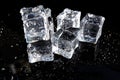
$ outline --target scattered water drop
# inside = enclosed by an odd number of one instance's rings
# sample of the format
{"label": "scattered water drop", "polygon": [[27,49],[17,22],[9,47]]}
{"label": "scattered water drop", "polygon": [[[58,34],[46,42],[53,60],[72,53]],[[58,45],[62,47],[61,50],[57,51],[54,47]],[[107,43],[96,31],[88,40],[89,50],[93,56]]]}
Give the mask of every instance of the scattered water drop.
{"label": "scattered water drop", "polygon": [[12,45],[9,47],[13,48],[15,46]]}
{"label": "scattered water drop", "polygon": [[6,70],[4,67],[0,69],[3,71]]}

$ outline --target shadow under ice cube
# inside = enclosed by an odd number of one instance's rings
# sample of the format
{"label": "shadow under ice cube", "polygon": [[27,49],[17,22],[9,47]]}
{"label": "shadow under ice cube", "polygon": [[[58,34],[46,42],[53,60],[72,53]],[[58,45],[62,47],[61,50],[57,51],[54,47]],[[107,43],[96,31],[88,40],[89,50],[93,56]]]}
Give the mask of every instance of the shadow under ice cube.
{"label": "shadow under ice cube", "polygon": [[57,16],[57,30],[62,29],[64,30],[70,28],[70,27],[75,28],[80,28],[80,20],[81,12],[79,11],[74,11],[67,8],[65,9],[64,10],[64,11]]}
{"label": "shadow under ice cube", "polygon": [[27,8],[23,8],[20,10],[21,16],[22,14],[22,19],[23,23],[25,36],[26,40],[27,43],[31,43],[36,42],[40,40],[49,40],[51,35],[50,31],[51,32],[54,32],[54,29],[52,19],[51,22],[49,18],[51,18],[51,10],[49,8],[45,9],[44,9],[42,5],[41,5],[33,8],[31,7]]}
{"label": "shadow under ice cube", "polygon": [[78,46],[78,41],[75,35],[70,32],[71,31],[65,31],[67,30],[63,31],[61,29],[57,31],[54,35],[52,40],[52,44],[53,48],[52,51],[56,54],[63,55],[61,56],[65,57],[69,59],[72,58],[73,55],[75,50]]}
{"label": "shadow under ice cube", "polygon": [[46,41],[40,41],[33,43],[28,44],[27,46],[28,58],[30,63],[33,63],[41,61],[53,61],[54,60],[54,56],[52,50],[52,45],[50,40]]}
{"label": "shadow under ice cube", "polygon": [[78,37],[79,41],[88,42],[96,44],[101,35],[102,31],[102,27],[105,19],[104,17],[95,15],[89,13],[82,19],[80,24],[81,24],[80,32]]}

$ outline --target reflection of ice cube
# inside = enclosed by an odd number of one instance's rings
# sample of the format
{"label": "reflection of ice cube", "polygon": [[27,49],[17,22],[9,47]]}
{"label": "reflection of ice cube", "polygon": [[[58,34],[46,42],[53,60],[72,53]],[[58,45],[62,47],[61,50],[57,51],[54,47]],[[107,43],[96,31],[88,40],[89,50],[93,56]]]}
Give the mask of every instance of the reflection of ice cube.
{"label": "reflection of ice cube", "polygon": [[74,28],[80,28],[80,20],[81,12],[79,11],[75,11],[65,8],[67,9],[63,9],[65,10],[57,16],[57,30],[62,29],[64,30],[71,27]]}
{"label": "reflection of ice cube", "polygon": [[78,46],[78,42],[77,38],[74,34],[69,31],[65,30],[66,31],[62,31],[61,29],[59,30],[54,34],[52,42],[53,49],[51,50],[56,54],[58,54],[63,56],[69,59],[71,58],[74,52],[74,51]]}
{"label": "reflection of ice cube", "polygon": [[89,13],[82,19],[80,25],[81,23],[81,28],[78,38],[80,41],[93,43],[96,44],[101,35],[103,23],[104,23],[105,18],[101,16],[97,16]]}
{"label": "reflection of ice cube", "polygon": [[41,40],[49,40],[51,35],[51,33],[55,32],[54,31],[53,24],[52,20],[50,20],[51,16],[51,10],[49,8],[45,9],[44,10],[43,6],[39,5],[41,6],[39,6],[32,8],[33,7],[27,8],[23,8],[20,10],[21,16],[22,14],[22,19],[23,23],[25,36],[27,44],[28,43],[30,43],[35,42]]}
{"label": "reflection of ice cube", "polygon": [[28,44],[27,49],[29,61],[30,63],[34,63],[40,61],[53,61],[54,57],[53,53],[52,52],[52,47],[50,39],[49,41],[40,41],[33,43]]}

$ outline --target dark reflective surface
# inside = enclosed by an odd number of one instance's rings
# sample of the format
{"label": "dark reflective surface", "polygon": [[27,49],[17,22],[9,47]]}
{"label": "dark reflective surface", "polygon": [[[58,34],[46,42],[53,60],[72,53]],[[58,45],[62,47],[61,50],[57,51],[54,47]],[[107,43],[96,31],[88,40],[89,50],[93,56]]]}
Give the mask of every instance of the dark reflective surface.
{"label": "dark reflective surface", "polygon": [[[87,6],[83,5],[84,2],[80,3],[75,1],[69,1],[69,5],[67,1],[63,1],[59,0],[60,1],[53,0],[52,2],[49,0],[50,1],[44,0],[34,0],[36,1],[31,0],[27,0],[21,1],[23,0],[14,1],[14,0],[9,2],[9,6],[5,3],[9,1],[4,0],[6,1],[0,3],[5,5],[1,5],[0,26],[0,80],[47,80],[45,79],[54,80],[52,79],[60,80],[64,79],[69,80],[119,80],[120,78],[120,50],[120,35],[117,17],[118,16],[115,12],[118,10],[116,6],[115,5],[113,9],[109,4],[107,8],[106,5],[103,1],[99,3],[99,7],[91,6],[90,4]],[[79,10],[82,12],[82,17],[87,13],[89,12],[95,14],[101,15],[105,17],[106,19],[103,29],[102,35],[96,45],[87,43],[84,43],[80,42],[80,46],[76,49],[75,53],[72,58],[71,60],[66,59],[61,56],[55,55],[55,60],[52,62],[40,62],[32,64],[29,64],[28,61],[26,49],[27,46],[24,38],[23,27],[20,14],[19,12],[20,8],[27,6],[36,6],[38,5],[41,4],[52,9],[52,14],[54,18],[54,21],[56,21],[55,18],[59,13],[63,11],[63,9],[67,7],[72,9]],[[107,9],[111,8],[112,10]]]}

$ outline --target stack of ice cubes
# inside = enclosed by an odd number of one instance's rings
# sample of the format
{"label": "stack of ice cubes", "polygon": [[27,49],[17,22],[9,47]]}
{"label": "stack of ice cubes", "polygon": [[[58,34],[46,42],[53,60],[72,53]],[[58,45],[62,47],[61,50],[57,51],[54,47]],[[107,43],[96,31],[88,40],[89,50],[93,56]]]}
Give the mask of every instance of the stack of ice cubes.
{"label": "stack of ice cubes", "polygon": [[57,30],[53,36],[52,43],[53,43],[52,46],[53,47],[52,51],[56,54],[62,55],[64,57],[69,59],[72,58],[73,55],[75,50],[78,46],[79,42],[77,38],[78,33],[80,28],[80,20],[81,12],[79,11],[74,11],[67,8],[65,9],[64,10],[64,11],[57,16]]}
{"label": "stack of ice cubes", "polygon": [[79,42],[84,42],[96,44],[101,35],[102,31],[102,27],[105,19],[104,17],[88,13],[87,13],[85,17],[80,21],[81,13],[80,11],[72,10],[67,8],[62,11],[57,17],[57,28],[55,33],[54,30],[54,25],[53,20],[51,16],[51,10],[48,8],[45,9],[42,5],[41,5],[36,7],[22,8],[20,11],[22,18],[24,29],[25,37],[27,44],[28,42],[27,49],[29,61],[31,63],[32,63],[40,61],[53,61],[54,59],[54,55],[53,53],[60,55],[68,59],[71,59],[74,53],[76,48],[79,46]]}
{"label": "stack of ice cubes", "polygon": [[51,15],[51,10],[48,8],[45,9],[42,5],[35,7],[31,8],[33,7],[26,8],[22,8],[20,11],[22,18],[24,29],[25,37],[27,44],[28,42],[27,49],[29,61],[31,63],[37,62],[40,61],[53,61],[54,59],[53,53],[52,50],[51,37],[54,33],[54,27]]}

